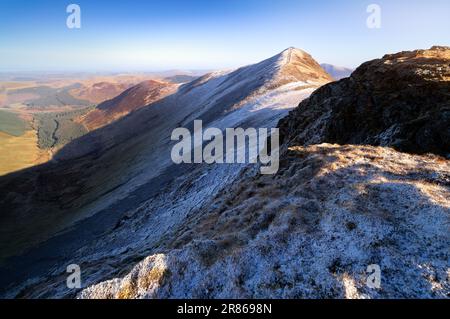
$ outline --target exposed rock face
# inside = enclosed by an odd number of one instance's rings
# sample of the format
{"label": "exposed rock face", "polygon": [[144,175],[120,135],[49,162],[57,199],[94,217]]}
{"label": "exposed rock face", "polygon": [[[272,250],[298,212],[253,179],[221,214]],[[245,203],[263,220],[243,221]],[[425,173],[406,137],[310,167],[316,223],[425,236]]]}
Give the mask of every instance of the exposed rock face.
{"label": "exposed rock face", "polygon": [[422,154],[429,152],[450,157],[450,47],[434,47],[429,50],[420,50],[387,55],[380,59],[368,62],[359,67],[349,78],[324,86],[315,92],[309,99],[304,101],[284,119],[280,123],[280,129],[285,141],[290,141],[294,144],[315,144],[324,142],[344,144],[363,144],[391,146],[400,151]]}
{"label": "exposed rock face", "polygon": [[[406,155],[388,148],[365,146],[344,146],[325,144],[309,147],[292,147],[284,154],[279,173],[274,176],[263,176],[249,172],[246,179],[229,190],[222,192],[181,227],[176,235],[159,249],[159,253],[142,260],[127,276],[110,280],[88,288],[80,294],[80,298],[403,298],[407,297],[445,298],[450,291],[449,279],[450,243],[448,228],[450,209],[450,162],[435,156]],[[375,290],[367,286],[367,266],[379,264],[381,272],[381,287]]]}

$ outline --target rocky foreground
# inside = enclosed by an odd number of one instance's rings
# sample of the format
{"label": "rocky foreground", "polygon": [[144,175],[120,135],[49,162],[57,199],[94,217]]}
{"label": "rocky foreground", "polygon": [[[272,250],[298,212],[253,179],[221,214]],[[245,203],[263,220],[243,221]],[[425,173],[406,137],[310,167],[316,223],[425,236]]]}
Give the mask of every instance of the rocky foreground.
{"label": "rocky foreground", "polygon": [[[401,298],[405,297],[446,298],[450,292],[449,275],[450,162],[436,156],[407,155],[388,148],[365,146],[345,146],[322,144],[308,147],[293,147],[286,151],[279,173],[275,176],[260,176],[256,174],[226,193],[221,194],[204,209],[204,214],[186,224],[175,239],[160,253],[147,257],[122,278],[113,279],[88,288],[80,294],[81,298],[350,298]],[[367,286],[367,265],[378,264],[381,269],[381,287],[373,290]]]}
{"label": "rocky foreground", "polygon": [[[77,297],[84,298],[342,298],[448,298],[450,294],[450,163],[449,158],[450,122],[450,48],[434,47],[429,49],[390,55],[364,64],[349,78],[323,86],[279,123],[283,138],[279,173],[273,176],[260,176],[256,167],[247,168],[237,183],[221,192],[188,217],[174,235],[160,243],[157,249],[125,274],[86,288]],[[379,265],[381,272],[380,287],[367,285],[369,265]]]}

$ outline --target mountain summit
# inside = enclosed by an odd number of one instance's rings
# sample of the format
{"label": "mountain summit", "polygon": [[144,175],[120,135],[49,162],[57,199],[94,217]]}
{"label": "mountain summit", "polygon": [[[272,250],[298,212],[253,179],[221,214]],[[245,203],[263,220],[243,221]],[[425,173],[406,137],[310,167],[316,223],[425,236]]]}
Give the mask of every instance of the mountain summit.
{"label": "mountain summit", "polygon": [[310,54],[300,49],[291,47],[276,55],[259,63],[241,68],[236,71],[257,83],[262,80],[264,88],[272,89],[290,83],[298,82],[303,84],[322,85],[334,80],[319,64]]}
{"label": "mountain summit", "polygon": [[320,82],[325,82],[325,83],[333,81],[333,79],[318,63],[312,56],[303,50],[291,47],[277,55],[280,66],[280,71],[279,75],[287,81],[310,81],[314,80]]}

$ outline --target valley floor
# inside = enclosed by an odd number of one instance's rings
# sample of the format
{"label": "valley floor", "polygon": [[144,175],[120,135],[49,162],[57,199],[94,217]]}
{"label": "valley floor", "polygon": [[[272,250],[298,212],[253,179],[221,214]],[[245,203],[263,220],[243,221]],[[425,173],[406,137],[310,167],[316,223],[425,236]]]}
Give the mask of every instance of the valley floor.
{"label": "valley floor", "polygon": [[50,156],[49,152],[42,150],[38,147],[38,140],[36,131],[32,130],[28,130],[23,135],[17,137],[0,132],[0,176],[16,171],[37,165],[45,162],[49,160]]}

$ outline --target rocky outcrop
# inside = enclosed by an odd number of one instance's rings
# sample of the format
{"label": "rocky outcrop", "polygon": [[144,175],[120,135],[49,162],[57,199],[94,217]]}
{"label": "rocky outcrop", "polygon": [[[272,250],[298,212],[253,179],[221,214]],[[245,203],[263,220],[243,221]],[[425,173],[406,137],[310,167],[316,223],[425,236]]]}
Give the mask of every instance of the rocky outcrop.
{"label": "rocky outcrop", "polygon": [[84,84],[77,88],[71,90],[70,94],[77,98],[89,101],[92,103],[99,103],[113,98],[132,86],[134,85],[130,83],[122,83],[108,82],[104,81],[102,82],[98,82],[91,85],[89,84]]}
{"label": "rocky outcrop", "polygon": [[309,99],[304,101],[284,119],[279,124],[283,139],[295,145],[314,144],[323,142],[345,144],[364,144],[390,146],[400,151],[420,154],[429,153],[450,156],[450,47],[434,47],[429,50],[420,50],[387,55],[380,59],[365,63],[354,72],[351,77],[324,86],[315,92]]}

